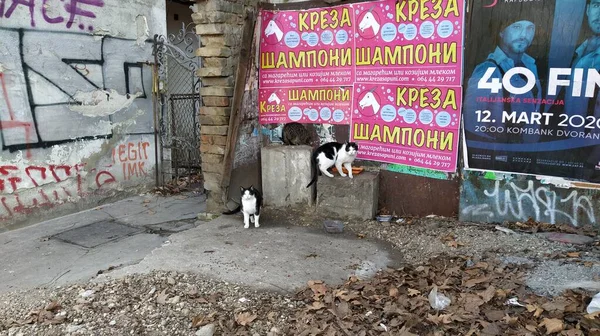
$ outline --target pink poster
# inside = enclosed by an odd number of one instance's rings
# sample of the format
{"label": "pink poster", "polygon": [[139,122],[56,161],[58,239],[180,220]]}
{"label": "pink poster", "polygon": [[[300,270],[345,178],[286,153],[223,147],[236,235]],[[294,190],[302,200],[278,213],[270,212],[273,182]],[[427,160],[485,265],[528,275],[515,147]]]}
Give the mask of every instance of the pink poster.
{"label": "pink poster", "polygon": [[297,11],[261,11],[260,60],[260,77],[259,88],[286,87],[318,87],[330,85],[351,85],[354,81],[354,16],[350,6],[338,6],[334,7]]}
{"label": "pink poster", "polygon": [[420,167],[449,172],[456,171],[458,148],[462,89],[458,86],[454,87],[410,86],[404,85],[356,83],[354,87],[351,139],[359,144],[358,158],[362,159]]}
{"label": "pink poster", "polygon": [[350,124],[350,114],[352,103],[352,86],[346,87],[324,87],[302,88],[285,88],[259,89],[259,120],[261,124],[299,122],[299,123],[340,124]]}
{"label": "pink poster", "polygon": [[352,5],[356,16],[355,33],[355,82],[370,82],[421,85],[461,86],[463,20],[464,0],[414,1],[386,0],[382,1],[358,3]]}

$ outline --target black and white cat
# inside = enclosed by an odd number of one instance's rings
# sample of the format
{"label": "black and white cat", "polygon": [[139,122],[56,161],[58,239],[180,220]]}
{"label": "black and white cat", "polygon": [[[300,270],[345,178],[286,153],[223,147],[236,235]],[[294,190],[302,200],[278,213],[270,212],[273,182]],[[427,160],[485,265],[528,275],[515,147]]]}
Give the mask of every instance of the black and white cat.
{"label": "black and white cat", "polygon": [[244,228],[249,228],[250,222],[251,220],[256,228],[260,227],[259,221],[262,204],[263,201],[261,193],[255,188],[252,185],[248,188],[240,187],[241,193],[241,205],[234,210],[227,212],[222,213],[225,215],[230,215],[236,213],[241,210],[243,212],[244,220]]}
{"label": "black and white cat", "polygon": [[332,167],[335,166],[342,177],[347,176],[343,171],[342,166],[348,170],[348,176],[353,179],[351,163],[357,158],[358,146],[355,142],[345,142],[344,144],[336,142],[330,142],[320,146],[313,152],[312,159],[312,179],[307,186],[307,188],[317,181],[319,175],[324,174],[329,177],[333,177],[333,175],[327,170]]}

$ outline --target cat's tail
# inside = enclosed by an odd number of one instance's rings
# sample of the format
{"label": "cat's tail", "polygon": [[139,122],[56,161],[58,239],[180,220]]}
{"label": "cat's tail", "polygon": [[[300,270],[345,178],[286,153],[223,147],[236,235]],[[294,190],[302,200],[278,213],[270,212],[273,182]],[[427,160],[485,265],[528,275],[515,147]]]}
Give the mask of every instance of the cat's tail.
{"label": "cat's tail", "polygon": [[312,178],[310,182],[310,183],[305,187],[308,188],[317,181],[318,176],[317,171],[317,165],[316,156],[313,154],[311,157],[311,162]]}
{"label": "cat's tail", "polygon": [[231,215],[236,213],[240,211],[241,209],[241,205],[239,205],[236,209],[229,211],[221,213],[224,215]]}

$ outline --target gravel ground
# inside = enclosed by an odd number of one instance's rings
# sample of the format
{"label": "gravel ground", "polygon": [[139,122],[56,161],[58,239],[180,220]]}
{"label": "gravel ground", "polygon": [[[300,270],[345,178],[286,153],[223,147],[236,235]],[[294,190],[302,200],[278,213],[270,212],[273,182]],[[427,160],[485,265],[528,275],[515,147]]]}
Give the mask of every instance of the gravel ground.
{"label": "gravel ground", "polygon": [[[155,272],[147,275],[135,275],[103,283],[88,283],[42,290],[16,292],[0,295],[3,308],[0,312],[0,335],[181,335],[193,335],[197,332],[193,324],[194,318],[209,320],[215,324],[232,325],[236,332],[242,331],[250,335],[266,335],[288,320],[291,313],[300,303],[274,293],[259,292],[233,285],[204,279],[197,275]],[[40,323],[29,325],[10,327],[12,322],[27,322],[29,313],[43,308],[53,301],[59,302],[61,307],[53,311],[51,316]],[[245,313],[262,317],[248,327],[236,326],[236,316]],[[42,325],[45,323],[58,323],[54,325]]]}
{"label": "gravel ground", "polygon": [[[600,276],[600,247],[575,245],[550,241],[539,236],[527,233],[509,234],[495,229],[495,225],[487,225],[471,223],[463,223],[451,218],[430,217],[428,218],[403,218],[400,223],[380,223],[376,221],[345,221],[345,230],[356,233],[359,237],[372,238],[388,242],[396,249],[400,251],[405,262],[416,266],[440,255],[470,256],[475,263],[481,258],[499,258],[508,263],[529,264],[532,268],[526,277],[527,285],[538,295],[558,295],[572,283]],[[295,225],[320,227],[325,217],[317,215],[314,211],[301,211],[292,209],[284,211],[269,213],[265,216],[285,225]],[[580,252],[581,256],[577,263],[565,255],[570,252]],[[583,261],[588,261],[588,266],[583,266]],[[448,244],[449,239],[457,244]],[[589,288],[600,291],[600,284],[597,288]]]}
{"label": "gravel ground", "polygon": [[[373,238],[388,242],[401,251],[405,262],[412,264],[419,264],[444,253],[451,255],[467,255],[471,256],[496,255],[517,256],[535,260],[544,258],[549,254],[581,250],[581,247],[576,247],[566,244],[553,242],[530,234],[509,234],[496,230],[493,225],[481,225],[462,223],[452,219],[438,217],[417,219],[405,218],[402,223],[381,223],[374,221],[345,221],[345,231],[349,230],[366,238]],[[288,225],[295,225],[320,227],[325,217],[319,216],[312,212],[302,212],[291,208],[284,211],[266,213],[264,217]],[[453,247],[446,244],[441,239],[453,234],[455,242],[460,243],[458,247]]]}
{"label": "gravel ground", "polygon": [[[215,325],[218,335],[283,335],[277,330],[290,323],[296,311],[306,305],[292,297],[275,293],[259,292],[243,287],[206,279],[194,274],[154,272],[146,275],[136,275],[101,283],[92,282],[63,287],[0,294],[0,335],[213,335],[206,330]],[[531,278],[537,284],[536,291],[543,294],[556,294],[556,287],[576,276],[585,276],[599,271],[598,248],[594,246],[584,247],[552,242],[530,234],[507,234],[488,226],[459,223],[452,219],[438,218],[406,219],[401,223],[387,223],[347,221],[344,228],[365,239],[380,239],[400,250],[406,263],[416,265],[441,255],[445,257],[462,256],[473,262],[497,257],[514,263],[539,265],[533,268]],[[265,221],[264,229],[268,229],[270,221],[279,225],[321,226],[323,218],[311,213],[288,210],[275,213],[267,210],[264,215]],[[578,263],[565,257],[566,253],[580,251],[581,257]],[[58,302],[61,306],[51,305],[52,301]],[[198,325],[208,325],[199,329]]]}

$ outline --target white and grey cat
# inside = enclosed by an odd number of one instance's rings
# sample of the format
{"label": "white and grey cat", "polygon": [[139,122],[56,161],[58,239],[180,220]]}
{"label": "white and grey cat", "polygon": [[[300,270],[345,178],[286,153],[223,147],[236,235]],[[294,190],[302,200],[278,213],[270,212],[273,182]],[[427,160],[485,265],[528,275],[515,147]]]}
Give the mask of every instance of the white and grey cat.
{"label": "white and grey cat", "polygon": [[263,201],[261,193],[255,188],[252,185],[248,188],[240,187],[241,193],[241,204],[234,210],[222,213],[225,215],[230,215],[236,213],[241,210],[243,214],[244,218],[244,228],[249,228],[251,220],[256,228],[260,227],[259,221],[262,204]]}
{"label": "white and grey cat", "polygon": [[342,177],[347,176],[343,171],[342,166],[347,169],[349,178],[353,178],[351,165],[356,158],[358,150],[358,145],[353,142],[337,143],[339,142],[330,142],[320,146],[313,152],[312,159],[312,179],[307,186],[307,188],[317,181],[319,175],[324,174],[329,177],[333,177],[333,175],[327,170],[332,167],[335,166]]}

